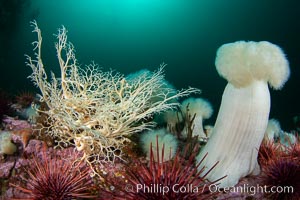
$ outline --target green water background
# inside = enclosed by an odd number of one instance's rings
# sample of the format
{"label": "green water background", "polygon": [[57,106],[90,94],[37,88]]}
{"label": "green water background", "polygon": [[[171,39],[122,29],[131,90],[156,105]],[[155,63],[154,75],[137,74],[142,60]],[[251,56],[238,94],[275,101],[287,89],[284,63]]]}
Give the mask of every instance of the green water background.
{"label": "green water background", "polygon": [[43,59],[47,70],[59,74],[59,70],[54,47],[55,38],[53,35],[62,24],[68,29],[69,40],[75,45],[77,58],[83,66],[93,60],[105,70],[114,69],[122,73],[127,74],[145,68],[155,71],[162,62],[169,64],[165,67],[166,79],[178,89],[190,86],[200,88],[203,93],[199,96],[210,100],[215,110],[213,117],[207,122],[213,124],[217,114],[226,81],[219,76],[214,65],[216,49],[223,44],[240,40],[269,41],[282,47],[289,60],[292,74],[282,91],[271,91],[272,105],[270,117],[279,119],[284,129],[288,130],[293,128],[292,118],[300,113],[299,99],[300,63],[300,22],[300,1],[293,0],[135,0],[0,0],[1,15],[0,40],[0,65],[1,69],[0,80],[0,88],[14,94],[26,90],[35,90],[32,84],[26,77],[32,72],[25,64],[24,54],[32,54],[31,42],[36,40],[28,21],[36,19],[43,33]]}

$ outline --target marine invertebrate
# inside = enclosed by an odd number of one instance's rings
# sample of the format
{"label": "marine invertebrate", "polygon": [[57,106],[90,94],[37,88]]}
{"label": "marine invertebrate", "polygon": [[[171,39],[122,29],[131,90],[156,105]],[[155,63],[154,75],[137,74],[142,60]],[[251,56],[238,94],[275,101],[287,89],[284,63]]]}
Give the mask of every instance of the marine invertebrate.
{"label": "marine invertebrate", "polygon": [[293,133],[289,133],[284,131],[282,131],[279,136],[280,143],[284,146],[282,147],[289,147],[291,145],[295,144],[297,142],[297,138],[296,137]]}
{"label": "marine invertebrate", "polygon": [[[154,90],[152,96],[149,100],[149,102],[157,102],[162,100],[166,98],[167,97],[168,98],[173,96],[176,95],[177,91],[175,87],[166,80],[165,79],[161,79],[159,84],[161,85],[156,89],[158,90]],[[135,84],[133,83],[141,77],[139,76],[145,76],[147,79],[152,77],[154,74],[154,72],[152,72],[146,69],[143,69],[136,72],[132,73],[131,73],[125,77],[126,81],[131,84]],[[177,103],[178,99],[176,98],[171,98],[167,101],[174,103]],[[168,93],[166,93],[166,97],[164,97],[159,94],[162,92],[166,92],[164,91],[168,91]]]}
{"label": "marine invertebrate", "polygon": [[212,131],[214,127],[211,125],[206,125],[205,124],[204,129],[205,134],[208,138],[211,137]]}
{"label": "marine invertebrate", "polygon": [[93,188],[93,183],[91,177],[89,176],[90,168],[85,165],[81,164],[74,164],[74,160],[70,159],[70,157],[64,160],[64,158],[60,158],[56,155],[49,155],[44,151],[41,156],[35,155],[30,159],[27,167],[24,167],[25,175],[19,176],[21,178],[13,183],[9,184],[14,187],[23,193],[27,197],[21,196],[15,198],[39,200],[41,199],[58,200],[79,198],[84,199],[89,199],[96,196],[91,195],[90,193]]}
{"label": "marine invertebrate", "polygon": [[[41,50],[42,40],[41,31],[38,27],[36,22],[31,22],[38,37],[37,41],[33,42],[36,58],[27,57],[27,65],[32,68],[33,73],[29,76],[35,85],[39,87],[41,93],[40,98],[41,102],[47,104],[48,110],[39,110],[40,113],[46,113],[48,125],[45,127],[47,134],[51,135],[57,141],[57,147],[63,147],[74,144],[78,151],[82,151],[84,160],[91,166],[105,162],[114,162],[114,159],[122,157],[122,148],[126,142],[130,142],[127,137],[132,134],[153,127],[154,123],[149,120],[153,114],[161,112],[172,108],[178,104],[171,101],[198,91],[200,90],[193,88],[185,90],[178,91],[173,95],[174,90],[167,87],[161,87],[164,79],[163,70],[163,66],[149,76],[149,73],[143,73],[128,82],[122,74],[112,71],[107,72],[101,71],[95,63],[90,64],[84,69],[79,68],[75,55],[74,46],[67,39],[67,30],[63,26],[58,32],[57,37],[58,41],[55,45],[61,73],[59,79],[52,72],[51,76],[51,81],[48,80],[41,56]],[[152,99],[158,99],[154,103]]]}
{"label": "marine invertebrate", "polygon": [[300,142],[298,134],[296,137],[295,135],[296,139],[295,143],[290,143],[290,145],[284,148],[286,155],[289,159],[298,160],[300,163]]}
{"label": "marine invertebrate", "polygon": [[162,121],[166,123],[167,125],[167,130],[172,133],[178,136],[178,138],[182,129],[182,125],[183,119],[182,113],[177,110],[169,110],[161,114],[162,116],[160,117],[164,119]]}
{"label": "marine invertebrate", "polygon": [[275,136],[276,137],[279,137],[279,135],[281,131],[281,129],[279,121],[275,119],[270,119],[268,122],[267,128],[265,132],[264,141],[274,141]]}
{"label": "marine invertebrate", "polygon": [[17,148],[15,144],[13,142],[12,144],[11,137],[11,133],[6,131],[1,131],[0,134],[0,154],[3,154],[10,155],[16,152]]}
{"label": "marine invertebrate", "polygon": [[[187,110],[184,113],[184,115],[182,111],[181,113],[184,120],[184,130],[181,130],[179,134],[176,135],[180,136],[177,138],[179,138],[183,135],[183,131],[186,137],[185,140],[186,155],[188,156],[195,152],[195,148],[199,145],[198,135],[194,135],[193,137],[194,124],[194,120],[196,116],[196,114],[192,115],[190,114],[189,109],[189,105],[187,105],[185,109]],[[197,149],[198,151],[200,150],[198,149]],[[188,159],[188,157],[185,158]]]}
{"label": "marine invertebrate", "polygon": [[268,141],[263,141],[261,145],[259,150],[258,159],[260,166],[264,167],[267,166],[270,161],[275,160],[279,158],[285,158],[291,160],[296,160],[300,163],[300,145],[297,139],[295,143],[289,143],[288,147],[287,145],[281,143],[280,141],[276,143],[274,141],[266,140]]}
{"label": "marine invertebrate", "polygon": [[[154,151],[151,145],[150,163],[148,165],[137,160],[126,168],[126,174],[124,174],[127,183],[124,185],[119,181],[109,181],[110,189],[103,191],[109,194],[111,199],[124,199],[125,195],[127,200],[160,199],[208,199],[217,193],[212,194],[209,190],[209,186],[220,180],[220,179],[211,182],[206,180],[207,175],[216,165],[211,166],[206,174],[199,176],[203,169],[197,172],[197,167],[200,165],[195,166],[194,160],[195,160],[197,149],[191,154],[187,156],[187,147],[182,156],[178,150],[173,160],[165,162],[160,162],[160,160],[164,160],[164,145],[160,151],[157,139],[156,152],[157,161],[154,157]],[[206,159],[207,154],[201,161],[201,162]],[[187,161],[183,157],[188,157]]]}
{"label": "marine invertebrate", "polygon": [[[212,106],[211,105],[208,101],[201,98],[189,98],[185,100],[184,100],[181,105],[181,109],[185,115],[186,111],[187,113],[187,105],[189,109],[189,113],[193,116],[194,114],[195,116],[193,127],[193,135],[197,135],[199,140],[205,140],[207,139],[207,135],[205,133],[203,129],[203,120],[206,119],[210,118],[213,112]],[[184,130],[183,135],[186,135],[186,131],[185,132]]]}
{"label": "marine invertebrate", "polygon": [[300,181],[299,183],[300,177],[300,160],[291,159],[284,157],[280,157],[270,161],[263,169],[263,174],[260,178],[261,183],[266,186],[268,193],[264,194],[271,199],[278,200],[298,200],[300,197]]}
{"label": "marine invertebrate", "polygon": [[279,143],[275,143],[274,141],[270,140],[264,140],[261,144],[261,145],[258,152],[258,162],[262,167],[266,165],[272,160],[276,159],[284,155],[284,152],[282,152],[282,145]]}
{"label": "marine invertebrate", "polygon": [[[158,159],[156,150],[158,149],[162,149],[163,145],[164,147],[164,159],[161,159],[161,163],[162,162],[172,159],[176,153],[178,144],[177,140],[173,134],[168,133],[166,129],[160,129],[156,130],[151,130],[146,132],[141,135],[141,142],[144,152],[146,152],[147,158],[150,159],[151,151],[153,151],[153,157],[156,162]],[[151,144],[154,148],[151,149]],[[156,143],[157,138],[159,142]],[[158,145],[158,148],[155,146]]]}
{"label": "marine invertebrate", "polygon": [[39,113],[36,111],[40,109],[39,106],[40,105],[35,104],[35,108],[34,108],[31,106],[30,106],[26,108],[21,109],[18,111],[18,115],[22,118],[27,120],[30,124],[35,124],[37,121],[38,116],[39,118]]}
{"label": "marine invertebrate", "polygon": [[22,108],[26,108],[28,107],[34,102],[35,98],[35,94],[27,91],[23,91],[25,92],[22,92],[15,97],[17,104],[19,104]]}
{"label": "marine invertebrate", "polygon": [[240,41],[223,45],[218,49],[215,63],[218,73],[223,77],[229,81],[224,91],[221,104],[215,125],[213,129],[211,138],[201,151],[198,159],[202,158],[208,151],[210,153],[207,159],[200,166],[206,165],[210,166],[217,161],[221,162],[214,171],[208,175],[209,179],[213,180],[228,174],[228,178],[222,180],[220,187],[232,186],[236,184],[239,179],[250,174],[258,174],[260,170],[257,161],[258,150],[264,136],[268,121],[270,109],[270,96],[268,84],[275,89],[281,89],[288,78],[290,73],[289,65],[282,50],[277,46],[266,41],[260,42],[248,42]]}

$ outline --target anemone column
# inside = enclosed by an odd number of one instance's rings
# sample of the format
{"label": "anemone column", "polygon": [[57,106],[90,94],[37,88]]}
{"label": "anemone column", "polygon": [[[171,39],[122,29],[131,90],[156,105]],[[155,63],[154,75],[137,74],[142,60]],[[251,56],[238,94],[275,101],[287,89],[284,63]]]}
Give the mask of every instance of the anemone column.
{"label": "anemone column", "polygon": [[226,175],[228,176],[221,181],[220,187],[225,187],[232,186],[238,183],[239,179],[250,174],[258,174],[260,170],[257,161],[258,150],[264,136],[268,121],[270,109],[270,95],[268,87],[268,83],[275,89],[280,89],[288,79],[290,73],[288,62],[280,48],[268,42],[248,42],[241,41],[221,46],[218,51],[215,64],[218,72],[221,76],[229,81],[223,93],[221,105],[218,115],[211,137],[208,142],[203,148],[197,158],[198,163],[208,151],[208,156],[200,166],[199,170],[204,166],[211,166],[219,161],[218,165],[212,172],[208,174],[207,178],[212,181]]}

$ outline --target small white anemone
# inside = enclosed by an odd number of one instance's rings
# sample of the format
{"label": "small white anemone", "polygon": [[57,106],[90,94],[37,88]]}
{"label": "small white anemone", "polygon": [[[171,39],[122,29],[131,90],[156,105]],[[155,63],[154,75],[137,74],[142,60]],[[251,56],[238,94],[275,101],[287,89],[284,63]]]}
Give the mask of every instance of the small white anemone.
{"label": "small white anemone", "polygon": [[[148,159],[150,159],[151,147],[151,143],[152,145],[152,149],[154,160],[156,161],[158,160],[157,155],[157,153],[159,154],[159,160],[161,163],[162,159],[162,150],[164,145],[164,152],[163,150],[164,158],[163,162],[172,159],[176,153],[178,144],[176,137],[168,132],[166,129],[159,129],[157,130],[150,130],[146,132],[141,135],[141,142],[143,150],[146,154]],[[158,147],[159,151],[158,153],[157,150],[157,138],[158,140]]]}
{"label": "small white anemone", "polygon": [[294,134],[282,131],[280,133],[279,139],[280,137],[280,143],[285,147],[289,147],[297,142],[297,138]]}
{"label": "small white anemone", "polygon": [[1,131],[0,134],[0,154],[2,154],[11,155],[15,153],[17,149],[16,145],[13,142],[12,144],[11,138],[12,140],[11,135],[11,133],[7,131]]}
{"label": "small white anemone", "polygon": [[[200,98],[189,98],[185,100],[184,100],[181,105],[181,109],[184,115],[188,114],[186,113],[188,108],[188,112],[191,117],[195,116],[193,127],[193,136],[198,136],[199,141],[200,140],[206,140],[207,136],[204,132],[203,127],[203,123],[204,119],[206,119],[210,118],[213,112],[212,106],[211,105],[207,100]],[[186,137],[186,129],[185,127],[182,133],[183,136]]]}
{"label": "small white anemone", "polygon": [[281,130],[281,127],[279,121],[275,119],[270,119],[268,122],[267,129],[266,129],[264,137],[264,141],[274,141],[275,136],[276,137],[280,137],[279,136]]}
{"label": "small white anemone", "polygon": [[204,131],[207,137],[210,138],[214,127],[211,125],[205,125],[204,127]]}
{"label": "small white anemone", "polygon": [[176,126],[177,124],[182,122],[183,119],[181,114],[176,110],[169,110],[163,113],[163,119],[167,124],[167,129],[168,131],[174,133],[174,134],[176,133],[172,131],[176,131]]}

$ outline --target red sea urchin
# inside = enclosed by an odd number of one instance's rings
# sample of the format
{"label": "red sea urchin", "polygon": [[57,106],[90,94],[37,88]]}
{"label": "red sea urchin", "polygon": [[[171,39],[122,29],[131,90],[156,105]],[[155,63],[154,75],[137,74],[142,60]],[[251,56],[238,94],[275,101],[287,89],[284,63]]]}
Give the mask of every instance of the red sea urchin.
{"label": "red sea urchin", "polygon": [[194,163],[197,151],[195,151],[190,155],[188,160],[184,159],[187,151],[185,151],[183,156],[180,156],[180,152],[178,151],[173,159],[165,162],[161,162],[164,158],[164,145],[160,152],[157,144],[157,161],[154,157],[151,144],[150,161],[148,165],[136,159],[131,165],[127,166],[126,173],[124,174],[125,182],[123,185],[120,181],[114,180],[106,180],[106,185],[108,184],[110,189],[104,189],[104,193],[108,194],[108,198],[113,199],[118,199],[120,200],[125,198],[129,200],[166,199],[164,200],[183,199],[210,199],[212,196],[217,194],[210,193],[210,186],[216,187],[216,183],[223,178],[221,178],[212,182],[206,181],[206,175],[217,165],[212,166],[205,175],[200,176],[204,169],[197,172],[197,169],[200,164],[204,160],[206,155],[196,167]]}
{"label": "red sea urchin", "polygon": [[268,163],[263,169],[263,173],[261,177],[260,177],[262,185],[266,185],[266,190],[265,195],[271,199],[276,200],[300,200],[300,164],[299,159],[291,159],[288,157],[279,157],[279,158],[271,160]]}
{"label": "red sea urchin", "polygon": [[283,154],[282,150],[282,146],[280,143],[276,143],[273,141],[267,140],[269,141],[263,141],[259,149],[258,156],[258,160],[259,164],[263,167],[267,165],[271,160],[277,159],[277,158],[282,156]]}
{"label": "red sea urchin", "polygon": [[31,105],[31,103],[33,103],[35,99],[35,94],[27,91],[23,91],[25,92],[22,92],[15,97],[17,98],[15,98],[18,104],[21,105],[22,108],[25,108]]}
{"label": "red sea urchin", "polygon": [[294,144],[290,144],[286,149],[287,158],[288,156],[289,158],[294,160],[298,160],[299,164],[300,162],[300,139],[298,134],[294,134],[296,135],[296,142]]}
{"label": "red sea urchin", "polygon": [[25,199],[40,200],[42,199],[51,200],[76,199],[77,198],[83,199],[95,197],[89,193],[92,188],[93,184],[90,176],[89,175],[89,167],[79,164],[74,166],[73,161],[69,160],[65,160],[56,156],[47,155],[44,151],[40,159],[36,154],[32,159],[30,159],[28,167],[25,168],[25,175],[21,176],[20,180],[16,184],[10,183],[10,185],[14,187],[23,193],[18,195],[16,199]]}

